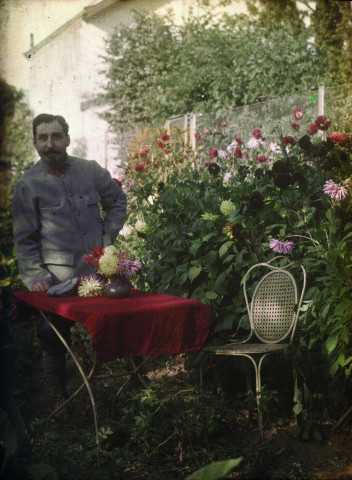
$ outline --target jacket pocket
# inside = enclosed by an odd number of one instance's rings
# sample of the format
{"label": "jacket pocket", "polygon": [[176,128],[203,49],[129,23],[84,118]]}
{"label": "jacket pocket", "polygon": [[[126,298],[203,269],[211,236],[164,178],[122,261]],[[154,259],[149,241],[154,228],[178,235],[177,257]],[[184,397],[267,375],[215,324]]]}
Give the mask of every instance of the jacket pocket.
{"label": "jacket pocket", "polygon": [[74,253],[69,252],[57,251],[51,251],[47,250],[42,252],[43,262],[44,264],[49,265],[57,265],[74,266]]}
{"label": "jacket pocket", "polygon": [[95,205],[99,203],[101,199],[99,194],[95,191],[90,191],[92,192],[82,194],[82,195],[87,206]]}

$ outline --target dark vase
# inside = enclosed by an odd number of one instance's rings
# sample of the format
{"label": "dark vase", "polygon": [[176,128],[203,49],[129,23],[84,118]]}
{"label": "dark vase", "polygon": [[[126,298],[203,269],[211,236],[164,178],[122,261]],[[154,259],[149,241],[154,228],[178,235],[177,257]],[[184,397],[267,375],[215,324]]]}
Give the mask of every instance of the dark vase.
{"label": "dark vase", "polygon": [[127,282],[126,277],[114,275],[110,277],[110,283],[105,286],[104,292],[107,297],[112,298],[124,298],[129,296],[131,291],[130,286]]}

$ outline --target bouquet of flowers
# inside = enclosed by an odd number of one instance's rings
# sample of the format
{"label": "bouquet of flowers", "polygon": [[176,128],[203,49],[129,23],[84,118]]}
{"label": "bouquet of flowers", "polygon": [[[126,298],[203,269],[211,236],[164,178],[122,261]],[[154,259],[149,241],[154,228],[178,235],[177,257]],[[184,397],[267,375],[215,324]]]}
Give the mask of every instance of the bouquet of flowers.
{"label": "bouquet of flowers", "polygon": [[[99,246],[93,248],[89,254],[86,254],[82,257],[85,262],[96,270],[97,274],[93,274],[81,277],[78,289],[78,294],[81,296],[98,296],[103,294],[105,286],[110,283],[112,279],[128,277],[136,273],[142,266],[140,260],[130,260],[128,252],[119,252],[115,246],[112,245],[104,248]],[[104,277],[109,280],[105,282]]]}

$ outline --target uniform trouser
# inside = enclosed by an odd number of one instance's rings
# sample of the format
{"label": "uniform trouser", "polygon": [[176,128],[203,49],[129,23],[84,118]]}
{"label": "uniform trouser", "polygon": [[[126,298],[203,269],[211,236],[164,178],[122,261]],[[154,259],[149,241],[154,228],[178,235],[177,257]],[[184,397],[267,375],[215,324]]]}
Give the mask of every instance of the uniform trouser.
{"label": "uniform trouser", "polygon": [[[44,369],[49,386],[51,389],[53,396],[66,396],[66,384],[67,380],[66,375],[66,355],[67,349],[49,324],[44,318],[40,317],[37,324],[37,332],[39,340],[43,353],[43,359]],[[50,314],[49,319],[58,330],[69,345],[71,344],[70,331],[71,327],[75,324],[75,322],[55,314]]]}

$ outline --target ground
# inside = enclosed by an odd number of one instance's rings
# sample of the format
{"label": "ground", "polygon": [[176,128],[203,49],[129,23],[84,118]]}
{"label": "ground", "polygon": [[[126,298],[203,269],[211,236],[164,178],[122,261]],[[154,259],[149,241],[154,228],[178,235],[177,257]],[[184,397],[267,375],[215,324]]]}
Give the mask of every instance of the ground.
{"label": "ground", "polygon": [[[299,438],[294,416],[288,411],[282,412],[277,405],[270,406],[265,413],[265,439],[261,444],[255,417],[249,422],[245,403],[217,391],[199,395],[199,376],[196,370],[185,371],[184,365],[186,355],[164,356],[153,357],[144,369],[144,377],[148,382],[147,389],[136,379],[132,379],[117,399],[115,394],[124,380],[117,375],[129,364],[125,361],[98,368],[97,374],[105,376],[92,380],[97,406],[101,445],[100,451],[95,446],[93,415],[88,395],[85,389],[72,401],[61,421],[49,422],[47,418],[52,406],[48,388],[43,378],[40,351],[35,348],[27,367],[26,397],[21,409],[27,426],[27,437],[18,460],[27,464],[43,462],[52,466],[60,479],[89,480],[181,480],[199,468],[213,461],[244,456],[240,467],[228,475],[227,479],[307,479],[311,480],[352,479],[352,426],[350,422],[344,429],[333,432],[334,422],[326,413],[319,423],[321,442],[312,439],[305,441]],[[71,359],[68,364],[70,392],[80,384],[80,378]]]}

